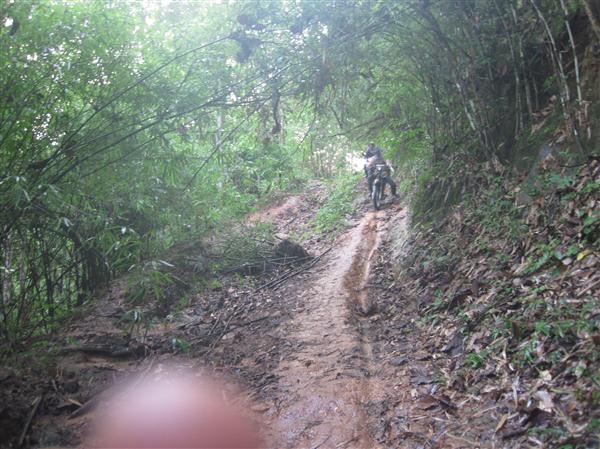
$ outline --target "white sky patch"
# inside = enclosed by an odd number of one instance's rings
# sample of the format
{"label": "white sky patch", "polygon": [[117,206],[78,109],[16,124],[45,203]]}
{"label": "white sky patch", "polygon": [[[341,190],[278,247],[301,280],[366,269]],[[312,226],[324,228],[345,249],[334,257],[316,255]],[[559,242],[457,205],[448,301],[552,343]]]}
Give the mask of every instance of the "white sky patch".
{"label": "white sky patch", "polygon": [[155,11],[168,6],[171,2],[171,0],[141,0],[141,4],[144,9],[149,10]]}
{"label": "white sky patch", "polygon": [[6,19],[4,21],[4,25],[5,27],[9,27],[13,25],[14,21],[15,20],[11,17],[6,17]]}
{"label": "white sky patch", "polygon": [[346,161],[348,165],[352,168],[352,171],[359,171],[363,170],[365,162],[363,158],[356,155],[357,154],[350,153],[346,155]]}

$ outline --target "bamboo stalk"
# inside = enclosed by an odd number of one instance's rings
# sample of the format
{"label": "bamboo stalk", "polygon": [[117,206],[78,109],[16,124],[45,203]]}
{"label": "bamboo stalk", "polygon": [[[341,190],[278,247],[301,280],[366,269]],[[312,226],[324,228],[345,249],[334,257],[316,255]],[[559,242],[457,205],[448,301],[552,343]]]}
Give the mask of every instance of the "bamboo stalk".
{"label": "bamboo stalk", "polygon": [[551,58],[555,65],[555,67],[558,76],[561,81],[561,86],[562,88],[559,96],[563,110],[563,115],[566,121],[569,117],[567,111],[567,107],[570,100],[570,95],[568,86],[566,80],[566,78],[555,40],[547,21],[535,2],[535,0],[529,0],[537,14],[543,25],[551,44]]}
{"label": "bamboo stalk", "polygon": [[496,0],[494,0],[494,4],[498,13],[498,16],[503,26],[513,62],[513,72],[515,79],[515,109],[516,113],[515,122],[515,136],[518,136],[520,131],[523,127],[521,115],[521,103],[520,86],[521,82],[518,67],[519,66],[511,35],[507,24],[502,16],[502,12],[499,7]]}
{"label": "bamboo stalk", "polygon": [[561,5],[564,13],[564,20],[566,28],[568,33],[573,55],[574,66],[575,68],[576,83],[578,106],[581,107],[582,103],[582,97],[580,77],[579,70],[579,64],[576,49],[574,38],[572,32],[568,18],[568,10],[564,2],[564,0],[560,0]]}
{"label": "bamboo stalk", "polygon": [[[533,109],[531,95],[531,89],[529,85],[527,77],[526,62],[523,49],[523,44],[521,34],[517,32],[517,36],[519,48],[520,66],[521,64],[524,86],[525,90],[525,94],[528,111],[530,118],[533,117]],[[510,5],[513,21],[516,28],[518,31],[518,24],[516,11],[512,3]]]}

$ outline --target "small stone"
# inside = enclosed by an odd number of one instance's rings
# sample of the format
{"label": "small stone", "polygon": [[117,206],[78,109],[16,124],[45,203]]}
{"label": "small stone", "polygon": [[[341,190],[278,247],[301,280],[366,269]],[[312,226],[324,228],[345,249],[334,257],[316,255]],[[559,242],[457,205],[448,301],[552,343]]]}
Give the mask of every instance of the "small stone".
{"label": "small stone", "polygon": [[531,196],[526,193],[522,191],[519,191],[516,196],[515,198],[515,202],[517,207],[524,207],[533,204],[533,200]]}
{"label": "small stone", "polygon": [[407,358],[403,357],[395,357],[391,359],[390,359],[389,363],[392,365],[396,366],[400,366],[405,364],[408,362]]}
{"label": "small stone", "polygon": [[79,389],[79,385],[77,381],[75,380],[71,380],[73,381],[68,381],[64,383],[63,388],[66,393],[72,393],[70,394],[77,392]]}

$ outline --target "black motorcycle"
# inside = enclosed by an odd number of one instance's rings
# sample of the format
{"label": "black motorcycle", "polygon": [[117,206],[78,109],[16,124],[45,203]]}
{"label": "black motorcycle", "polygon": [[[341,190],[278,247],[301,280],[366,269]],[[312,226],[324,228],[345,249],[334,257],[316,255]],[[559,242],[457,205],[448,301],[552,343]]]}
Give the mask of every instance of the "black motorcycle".
{"label": "black motorcycle", "polygon": [[386,181],[385,181],[388,176],[390,176],[390,170],[388,164],[375,164],[371,169],[373,179],[372,188],[372,192],[371,192],[373,204],[375,210],[379,210],[383,199],[385,198],[384,192]]}

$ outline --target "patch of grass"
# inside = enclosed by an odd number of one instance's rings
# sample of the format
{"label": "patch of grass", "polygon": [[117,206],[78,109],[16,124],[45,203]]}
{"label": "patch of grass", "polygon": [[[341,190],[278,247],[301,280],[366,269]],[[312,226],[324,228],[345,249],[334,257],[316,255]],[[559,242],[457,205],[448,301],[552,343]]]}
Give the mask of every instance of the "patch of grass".
{"label": "patch of grass", "polygon": [[354,200],[356,196],[356,186],[360,178],[360,174],[345,174],[333,180],[328,187],[328,197],[317,213],[313,223],[313,227],[316,232],[322,235],[337,231],[344,227],[343,223],[346,216],[354,210]]}
{"label": "patch of grass", "polygon": [[129,284],[125,293],[129,302],[136,305],[142,304],[152,300],[159,302],[165,300],[164,289],[173,282],[172,276],[165,272],[161,271],[161,266],[168,263],[161,261],[150,261],[145,264],[141,271],[130,279]]}
{"label": "patch of grass", "polygon": [[466,359],[467,363],[473,368],[477,369],[485,365],[486,360],[488,356],[488,351],[483,350],[478,352],[474,352],[467,354]]}
{"label": "patch of grass", "polygon": [[220,279],[216,278],[200,278],[198,281],[198,287],[199,287],[201,291],[208,291],[219,290],[223,288],[223,283]]}
{"label": "patch of grass", "polygon": [[154,323],[155,319],[149,316],[141,309],[137,307],[128,311],[127,311],[120,317],[119,322],[123,328],[126,336],[129,338],[136,336],[140,337],[142,341],[145,339],[150,328]]}
{"label": "patch of grass", "polygon": [[187,294],[183,294],[180,299],[177,303],[172,309],[176,312],[180,312],[192,306],[194,302],[195,298],[194,299],[193,295]]}
{"label": "patch of grass", "polygon": [[549,243],[545,243],[539,244],[535,251],[535,255],[528,258],[527,265],[523,272],[526,276],[534,273],[543,267],[555,257],[556,257],[556,250],[559,244],[558,239],[552,239]]}
{"label": "patch of grass", "polygon": [[436,313],[429,313],[431,314],[427,314],[420,318],[417,322],[419,326],[424,327],[430,325],[438,325],[441,320],[438,314]]}
{"label": "patch of grass", "polygon": [[[527,431],[531,435],[546,439],[551,438],[557,438],[562,436],[566,433],[564,430],[556,427],[545,427],[540,426],[536,427],[533,427]],[[570,447],[574,447],[571,445],[564,445],[559,447],[565,448]]]}
{"label": "patch of grass", "polygon": [[595,181],[589,181],[583,188],[580,193],[587,194],[592,193],[600,190],[600,183]]}
{"label": "patch of grass", "polygon": [[183,339],[175,337],[171,341],[171,348],[175,351],[181,351],[184,353],[189,353],[189,352],[191,348],[191,343]]}

